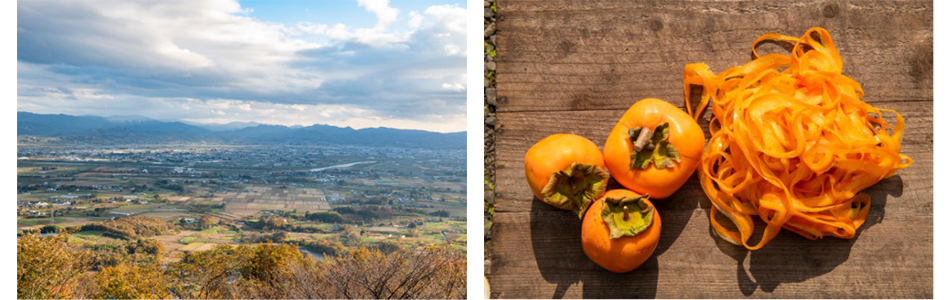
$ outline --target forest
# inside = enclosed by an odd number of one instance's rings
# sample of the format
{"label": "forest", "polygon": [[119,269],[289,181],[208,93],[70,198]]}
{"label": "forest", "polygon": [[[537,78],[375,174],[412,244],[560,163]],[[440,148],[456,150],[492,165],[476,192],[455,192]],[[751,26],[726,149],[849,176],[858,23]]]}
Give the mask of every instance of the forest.
{"label": "forest", "polygon": [[17,244],[17,298],[88,298],[101,299],[180,298],[184,299],[313,298],[375,298],[379,299],[434,298],[466,298],[466,261],[463,255],[444,246],[430,246],[411,250],[398,248],[351,249],[332,257],[315,258],[300,251],[297,245],[268,243],[233,245],[220,245],[211,250],[189,253],[180,261],[167,263],[160,261],[164,251],[162,244],[149,239],[128,240],[123,244],[106,247],[70,242],[68,231],[57,235],[27,234],[19,238]]}

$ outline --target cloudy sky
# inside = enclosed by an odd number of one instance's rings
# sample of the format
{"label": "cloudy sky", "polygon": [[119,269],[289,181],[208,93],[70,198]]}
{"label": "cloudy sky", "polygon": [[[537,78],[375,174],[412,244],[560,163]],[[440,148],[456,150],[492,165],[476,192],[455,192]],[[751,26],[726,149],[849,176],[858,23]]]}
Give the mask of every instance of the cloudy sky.
{"label": "cloudy sky", "polygon": [[162,1],[41,0],[17,2],[17,111],[106,116],[143,116],[157,119],[212,123],[243,121],[288,125],[330,124],[335,126],[412,128],[444,132],[465,130],[466,57],[464,2],[361,0],[339,1],[212,0]]}

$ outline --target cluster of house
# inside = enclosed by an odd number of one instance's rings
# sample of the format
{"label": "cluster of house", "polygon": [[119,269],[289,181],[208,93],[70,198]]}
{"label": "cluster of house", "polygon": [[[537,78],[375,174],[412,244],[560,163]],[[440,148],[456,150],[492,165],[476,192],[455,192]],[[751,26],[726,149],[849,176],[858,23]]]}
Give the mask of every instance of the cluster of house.
{"label": "cluster of house", "polygon": [[[82,210],[86,207],[76,207],[78,201],[85,200],[89,200],[95,197],[93,194],[67,194],[65,195],[55,195],[48,198],[48,201],[17,201],[18,209],[18,215],[22,215],[32,217],[46,217],[52,212],[53,216],[62,216],[67,212],[76,209]],[[102,202],[110,203],[121,202],[128,202],[136,204],[149,204],[149,200],[139,199],[138,195],[127,195],[125,196],[117,196],[101,199]],[[116,216],[130,216],[135,213],[127,212],[112,211],[108,214]]]}

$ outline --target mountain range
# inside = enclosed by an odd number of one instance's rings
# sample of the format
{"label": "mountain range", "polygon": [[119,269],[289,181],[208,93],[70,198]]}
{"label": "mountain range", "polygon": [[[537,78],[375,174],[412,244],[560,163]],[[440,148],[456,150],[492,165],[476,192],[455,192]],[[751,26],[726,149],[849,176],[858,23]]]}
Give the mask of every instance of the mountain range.
{"label": "mountain range", "polygon": [[253,122],[236,122],[225,124],[211,124],[189,123],[178,121],[161,121],[139,116],[100,117],[96,116],[76,116],[60,114],[39,114],[27,112],[17,112],[17,134],[21,140],[41,140],[67,144],[158,144],[191,143],[317,145],[360,146],[385,146],[409,148],[464,149],[466,144],[466,132],[442,133],[419,130],[394,129],[385,127],[357,129],[324,125],[298,126],[289,127],[285,126],[260,124]]}

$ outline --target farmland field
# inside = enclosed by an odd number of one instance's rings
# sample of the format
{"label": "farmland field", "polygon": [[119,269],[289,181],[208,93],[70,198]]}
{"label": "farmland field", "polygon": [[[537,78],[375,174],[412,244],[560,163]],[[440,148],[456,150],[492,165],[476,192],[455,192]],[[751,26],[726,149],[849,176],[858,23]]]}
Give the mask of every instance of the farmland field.
{"label": "farmland field", "polygon": [[235,245],[245,243],[284,242],[302,244],[303,248],[330,251],[339,247],[372,247],[380,243],[394,243],[408,248],[434,244],[465,245],[465,210],[464,151],[444,151],[371,148],[231,146],[190,145],[186,146],[118,146],[106,149],[81,147],[21,145],[18,149],[18,233],[37,232],[44,227],[68,229],[72,240],[96,244],[114,244],[123,242],[100,230],[87,230],[82,226],[126,218],[156,218],[172,226],[173,232],[150,237],[164,245],[166,262],[180,259],[184,253],[211,249],[217,245]]}

